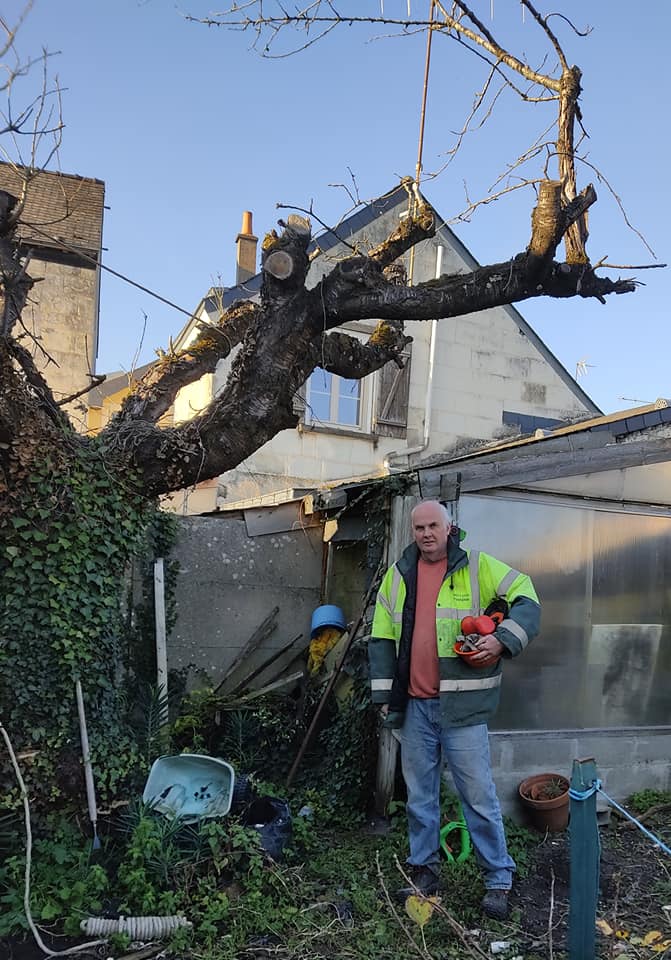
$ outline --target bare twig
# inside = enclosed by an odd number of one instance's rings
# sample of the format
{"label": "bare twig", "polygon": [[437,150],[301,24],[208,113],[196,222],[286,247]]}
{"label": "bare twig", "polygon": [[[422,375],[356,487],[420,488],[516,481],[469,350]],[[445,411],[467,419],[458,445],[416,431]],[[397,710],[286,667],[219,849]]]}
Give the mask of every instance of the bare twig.
{"label": "bare twig", "polygon": [[61,407],[70,403],[99,386],[107,379],[107,375],[103,374],[91,375],[91,381],[88,385],[77,391],[57,401],[57,406]]}
{"label": "bare twig", "polygon": [[[376,866],[378,877],[383,894],[390,911],[395,920],[403,932],[412,948],[425,960],[432,960],[425,947],[423,948],[417,943],[404,920],[400,915],[389,893],[380,864],[379,852],[376,851]],[[396,864],[399,871],[404,878],[410,882],[407,876],[396,859]]]}

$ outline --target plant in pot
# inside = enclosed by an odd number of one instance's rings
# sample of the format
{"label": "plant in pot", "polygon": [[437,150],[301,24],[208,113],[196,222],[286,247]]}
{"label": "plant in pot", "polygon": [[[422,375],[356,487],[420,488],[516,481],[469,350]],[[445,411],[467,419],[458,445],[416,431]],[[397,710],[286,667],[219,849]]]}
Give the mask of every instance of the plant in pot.
{"label": "plant in pot", "polygon": [[526,778],[519,784],[518,791],[521,802],[526,809],[532,825],[543,832],[559,832],[565,829],[568,823],[569,811],[569,780],[559,773],[540,773]]}

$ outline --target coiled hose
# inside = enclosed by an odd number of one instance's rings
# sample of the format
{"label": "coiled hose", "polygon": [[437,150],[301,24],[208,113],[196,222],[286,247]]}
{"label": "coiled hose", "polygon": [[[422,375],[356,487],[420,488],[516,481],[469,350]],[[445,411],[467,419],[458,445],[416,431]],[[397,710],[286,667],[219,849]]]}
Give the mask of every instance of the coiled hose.
{"label": "coiled hose", "polygon": [[113,919],[90,917],[81,922],[80,927],[86,936],[107,937],[113,934],[122,933],[126,934],[133,940],[145,941],[150,940],[160,940],[165,938],[180,927],[192,926],[189,920],[181,916],[173,915],[171,916],[157,916],[121,917]]}

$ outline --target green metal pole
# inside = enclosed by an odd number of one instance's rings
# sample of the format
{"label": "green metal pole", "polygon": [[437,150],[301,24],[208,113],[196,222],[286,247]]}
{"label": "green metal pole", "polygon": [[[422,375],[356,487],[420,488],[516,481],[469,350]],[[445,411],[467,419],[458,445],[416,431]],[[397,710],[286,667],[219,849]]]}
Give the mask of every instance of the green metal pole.
{"label": "green metal pole", "polygon": [[[570,814],[570,887],[569,910],[569,960],[595,960],[596,915],[598,898],[600,845],[596,812],[596,791],[592,789],[597,777],[596,762],[592,758],[581,760],[574,760],[571,781]],[[576,794],[589,794],[578,800]]]}

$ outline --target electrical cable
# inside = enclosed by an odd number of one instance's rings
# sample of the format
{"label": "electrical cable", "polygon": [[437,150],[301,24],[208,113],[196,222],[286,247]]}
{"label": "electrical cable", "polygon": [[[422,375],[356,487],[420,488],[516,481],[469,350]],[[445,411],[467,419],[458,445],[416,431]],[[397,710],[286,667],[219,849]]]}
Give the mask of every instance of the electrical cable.
{"label": "electrical cable", "polygon": [[[32,224],[26,224],[34,231],[49,240],[60,248],[76,255],[105,271],[130,284],[158,300],[184,314],[190,318],[193,318],[193,313],[185,309],[141,284],[131,279],[110,267],[104,264],[95,257],[85,253],[82,250],[72,246],[59,239],[54,237]],[[30,245],[24,241],[22,241],[25,247]]]}
{"label": "electrical cable", "polygon": [[105,944],[106,940],[98,940],[72,947],[62,951],[54,951],[47,947],[42,940],[39,931],[34,922],[30,908],[30,880],[32,857],[32,832],[27,788],[23,779],[10,738],[0,718],[0,732],[5,742],[13,769],[19,786],[24,810],[24,818],[26,834],[26,859],[24,877],[24,910],[29,927],[40,950],[49,957],[64,957]]}

